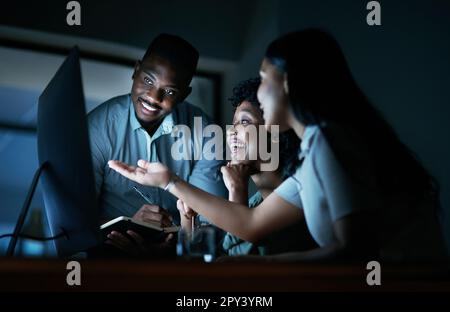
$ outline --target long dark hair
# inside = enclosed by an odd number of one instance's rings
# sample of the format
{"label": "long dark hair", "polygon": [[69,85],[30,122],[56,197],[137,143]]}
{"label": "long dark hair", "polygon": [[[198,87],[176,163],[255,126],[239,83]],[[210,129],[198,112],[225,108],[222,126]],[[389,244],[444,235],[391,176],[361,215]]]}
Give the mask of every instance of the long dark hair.
{"label": "long dark hair", "polygon": [[[401,194],[413,201],[429,198],[438,199],[438,184],[406,146],[401,142],[393,129],[373,106],[355,82],[339,45],[328,33],[318,29],[308,29],[285,35],[272,42],[266,52],[266,59],[282,72],[287,74],[290,107],[298,120],[305,125],[319,125],[337,159],[349,175],[362,181],[368,178],[364,175],[368,173],[363,162],[357,169],[353,160],[357,158],[358,149],[369,152],[373,170],[369,172],[376,181],[377,187],[381,189],[388,198],[396,197]],[[359,146],[349,146],[356,141]]]}

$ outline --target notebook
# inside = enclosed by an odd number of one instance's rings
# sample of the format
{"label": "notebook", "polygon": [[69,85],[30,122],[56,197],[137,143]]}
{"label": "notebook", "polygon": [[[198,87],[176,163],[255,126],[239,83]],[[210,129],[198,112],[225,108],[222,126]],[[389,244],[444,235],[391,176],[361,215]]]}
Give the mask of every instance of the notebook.
{"label": "notebook", "polygon": [[131,218],[123,216],[120,216],[100,226],[101,231],[103,240],[108,240],[107,235],[112,231],[116,231],[122,234],[127,236],[127,231],[130,230],[135,232],[142,236],[147,242],[162,242],[168,233],[174,233],[179,231],[181,227],[179,226],[164,227],[160,227],[159,224],[134,220]]}

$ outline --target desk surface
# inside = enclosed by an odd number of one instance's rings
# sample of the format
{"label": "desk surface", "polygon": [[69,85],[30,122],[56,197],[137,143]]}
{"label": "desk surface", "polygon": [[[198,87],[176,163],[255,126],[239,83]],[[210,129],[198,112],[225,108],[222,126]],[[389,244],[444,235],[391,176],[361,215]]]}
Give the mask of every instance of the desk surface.
{"label": "desk surface", "polygon": [[150,261],[80,261],[82,286],[72,287],[66,285],[66,277],[69,272],[66,268],[67,261],[55,260],[20,260],[2,259],[0,263],[0,291],[151,291],[300,291],[433,291],[450,291],[450,266],[381,266],[381,286],[367,286],[366,277],[369,272],[364,265],[298,264],[239,263],[220,263],[206,264],[193,262],[175,261],[158,262]]}

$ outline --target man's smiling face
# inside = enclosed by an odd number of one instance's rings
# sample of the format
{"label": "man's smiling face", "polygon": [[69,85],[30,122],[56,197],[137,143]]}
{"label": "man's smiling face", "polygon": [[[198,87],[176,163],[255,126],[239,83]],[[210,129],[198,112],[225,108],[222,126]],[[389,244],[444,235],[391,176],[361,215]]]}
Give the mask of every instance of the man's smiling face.
{"label": "man's smiling face", "polygon": [[164,58],[154,54],[151,54],[143,60],[137,63],[135,69],[133,76],[133,83],[131,93],[133,103],[137,118],[144,128],[150,128],[161,121],[166,115],[170,113],[177,103],[182,102],[190,92],[189,82],[190,80],[185,73],[184,69],[175,69],[170,62]]}

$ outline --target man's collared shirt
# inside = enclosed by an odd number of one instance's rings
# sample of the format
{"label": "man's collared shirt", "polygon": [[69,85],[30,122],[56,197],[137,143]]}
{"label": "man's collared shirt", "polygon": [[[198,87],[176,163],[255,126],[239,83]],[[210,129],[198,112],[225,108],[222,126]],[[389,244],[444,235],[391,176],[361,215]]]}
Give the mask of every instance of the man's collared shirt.
{"label": "man's collared shirt", "polygon": [[[176,204],[176,198],[168,192],[155,187],[142,186],[122,176],[109,168],[107,161],[112,160],[119,160],[128,164],[135,165],[140,158],[152,162],[160,162],[168,166],[170,170],[191,184],[203,190],[218,196],[226,197],[227,192],[220,174],[220,168],[224,162],[219,160],[194,159],[193,151],[190,159],[175,160],[171,154],[172,145],[178,138],[170,136],[175,125],[185,125],[193,130],[194,117],[202,117],[202,129],[209,124],[209,120],[200,109],[186,102],[178,103],[171,113],[165,117],[153,135],[151,137],[137,120],[130,94],[110,99],[89,113],[88,119],[91,148],[96,185],[96,189],[100,201],[102,222],[120,216],[133,216],[142,205],[147,203],[132,187],[136,186],[151,199],[152,203],[168,210],[176,220],[180,219]],[[191,131],[191,145],[194,146],[195,142],[202,142],[202,147],[210,138],[199,137],[197,132]]]}

